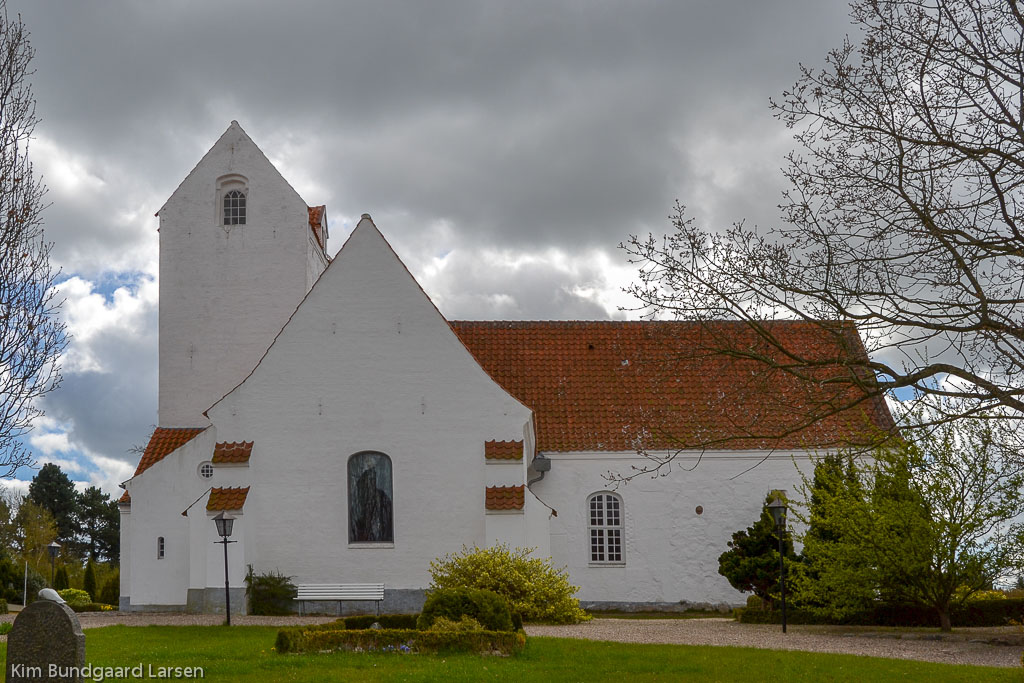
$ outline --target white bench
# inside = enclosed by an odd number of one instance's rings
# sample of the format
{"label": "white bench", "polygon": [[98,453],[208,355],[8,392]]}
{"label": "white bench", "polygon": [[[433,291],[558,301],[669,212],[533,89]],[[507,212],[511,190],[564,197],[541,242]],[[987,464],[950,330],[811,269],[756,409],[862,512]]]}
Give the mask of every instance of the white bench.
{"label": "white bench", "polygon": [[383,599],[385,584],[381,583],[374,583],[370,584],[298,584],[296,600],[300,600],[300,614],[303,614],[304,601],[339,601],[338,612],[341,613],[340,601],[375,601],[377,617],[380,612],[380,603]]}

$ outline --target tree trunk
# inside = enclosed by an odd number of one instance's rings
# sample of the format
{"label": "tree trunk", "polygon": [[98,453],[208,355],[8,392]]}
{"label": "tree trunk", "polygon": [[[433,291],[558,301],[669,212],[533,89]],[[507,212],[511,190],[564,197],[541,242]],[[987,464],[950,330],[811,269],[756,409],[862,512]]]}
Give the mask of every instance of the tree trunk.
{"label": "tree trunk", "polygon": [[943,632],[951,632],[951,627],[950,610],[948,605],[938,609],[940,620],[940,630]]}

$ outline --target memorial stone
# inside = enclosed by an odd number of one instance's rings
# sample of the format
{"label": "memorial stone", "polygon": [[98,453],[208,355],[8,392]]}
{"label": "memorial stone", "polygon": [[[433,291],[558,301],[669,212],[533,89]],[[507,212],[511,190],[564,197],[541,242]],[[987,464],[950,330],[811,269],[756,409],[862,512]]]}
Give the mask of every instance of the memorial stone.
{"label": "memorial stone", "polygon": [[85,665],[85,636],[75,613],[63,602],[57,602],[42,598],[24,608],[16,618],[9,634],[7,643],[6,682],[22,681],[43,682],[57,681],[66,682],[83,682],[82,672]]}

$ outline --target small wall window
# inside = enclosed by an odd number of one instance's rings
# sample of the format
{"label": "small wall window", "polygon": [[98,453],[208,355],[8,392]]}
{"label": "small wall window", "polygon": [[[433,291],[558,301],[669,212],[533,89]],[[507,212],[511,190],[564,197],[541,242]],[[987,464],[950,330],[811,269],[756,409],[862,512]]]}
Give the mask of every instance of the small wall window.
{"label": "small wall window", "polygon": [[622,555],[623,505],[619,496],[613,493],[602,492],[593,494],[588,498],[590,553],[590,562],[595,563],[619,563],[623,562]]}
{"label": "small wall window", "polygon": [[392,469],[390,457],[378,452],[362,452],[350,457],[348,463],[348,487],[349,543],[394,542],[393,528]]}
{"label": "small wall window", "polygon": [[164,559],[165,555],[165,540],[162,536],[157,538],[157,559]]}
{"label": "small wall window", "polygon": [[208,461],[201,464],[198,471],[200,477],[204,479],[211,479],[214,473],[214,467],[212,463]]}
{"label": "small wall window", "polygon": [[231,190],[225,194],[223,207],[224,213],[223,225],[244,225],[246,222],[246,198],[245,194],[238,190]]}
{"label": "small wall window", "polygon": [[220,225],[226,228],[237,225],[245,225],[247,221],[247,203],[249,192],[247,177],[237,174],[229,174],[219,178],[217,182],[217,220]]}

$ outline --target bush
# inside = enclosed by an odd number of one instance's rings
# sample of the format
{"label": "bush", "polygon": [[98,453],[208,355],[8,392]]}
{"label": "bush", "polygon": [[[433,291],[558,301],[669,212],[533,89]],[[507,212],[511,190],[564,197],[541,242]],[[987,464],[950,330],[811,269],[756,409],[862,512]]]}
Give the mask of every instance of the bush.
{"label": "bush", "polygon": [[118,607],[120,594],[119,577],[119,571],[115,570],[113,574],[107,580],[103,585],[99,595],[98,602]]}
{"label": "bush", "polygon": [[[916,605],[878,604],[869,609],[856,611],[839,619],[831,617],[821,612],[799,609],[787,610],[787,622],[794,624],[818,624],[917,627],[940,627],[937,610]],[[951,621],[954,628],[1003,626],[1024,620],[1024,599],[1003,598],[997,599],[972,601],[951,609]],[[781,612],[777,610],[770,611],[749,609],[736,609],[738,622],[750,624],[781,624]]]}
{"label": "bush", "polygon": [[56,570],[54,577],[53,587],[58,593],[63,590],[70,588],[70,581],[66,567],[63,566]]}
{"label": "bush", "polygon": [[521,651],[525,644],[525,636],[522,632],[477,630],[473,631],[425,631],[401,629],[361,630],[341,630],[336,622],[333,629],[302,627],[280,630],[274,649],[279,653],[320,652],[325,650],[388,651],[414,652],[427,654],[440,653],[468,652],[513,654]]}
{"label": "bush", "polygon": [[48,586],[48,580],[32,567],[28,567],[26,602],[30,604],[38,599],[38,595],[39,591]]}
{"label": "bush", "polygon": [[0,599],[0,614],[9,614],[8,604],[5,599]]}
{"label": "bush", "polygon": [[58,591],[59,596],[73,608],[76,606],[91,604],[92,600],[88,593],[83,590],[68,588]]}
{"label": "bush", "polygon": [[297,590],[290,577],[274,572],[255,575],[250,564],[246,578],[247,589],[246,593],[249,603],[249,613],[255,615],[279,616],[291,614]]}
{"label": "bush", "polygon": [[554,569],[550,560],[532,557],[532,549],[517,548],[511,551],[505,544],[481,549],[477,547],[469,549],[464,546],[461,553],[448,555],[431,563],[432,589],[444,589],[464,587],[493,591],[506,599],[512,611],[524,620],[557,623],[576,623],[591,619],[580,607],[574,595],[580,588],[570,585],[566,569]]}
{"label": "bush", "polygon": [[9,634],[13,626],[13,622],[2,622],[0,625],[0,635],[5,635]]}
{"label": "bush", "polygon": [[92,560],[90,559],[87,564],[84,574],[83,584],[83,588],[89,595],[91,600],[95,600],[98,598],[96,582],[96,575],[94,566]]}
{"label": "bush", "polygon": [[487,631],[514,631],[509,605],[503,597],[492,591],[461,587],[434,590],[429,593],[417,623],[417,629],[428,630],[436,618],[443,617],[457,622],[464,616],[468,616],[479,622]]}
{"label": "bush", "polygon": [[367,629],[374,623],[379,623],[382,628],[387,629],[415,629],[417,626],[418,614],[399,614],[397,615],[382,615],[378,616],[366,615],[347,617],[342,620],[343,628],[350,630],[363,629]]}
{"label": "bush", "polygon": [[90,603],[80,604],[68,604],[75,613],[89,612],[101,612],[116,611],[116,608],[108,604],[91,602]]}
{"label": "bush", "polygon": [[433,623],[428,630],[433,631],[458,632],[479,631],[484,630],[480,623],[468,615],[463,615],[461,619],[457,621],[450,620],[444,617],[436,617]]}

